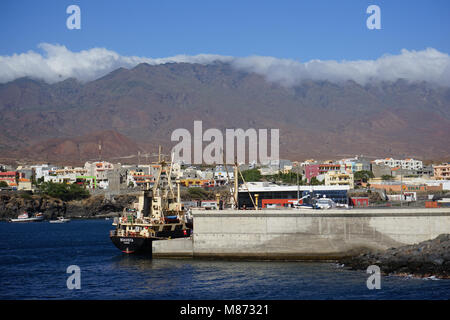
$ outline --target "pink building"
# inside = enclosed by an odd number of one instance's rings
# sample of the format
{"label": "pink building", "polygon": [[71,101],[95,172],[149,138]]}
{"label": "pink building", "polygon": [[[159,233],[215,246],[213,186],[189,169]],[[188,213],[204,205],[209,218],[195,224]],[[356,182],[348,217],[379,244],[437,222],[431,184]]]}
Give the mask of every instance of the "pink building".
{"label": "pink building", "polygon": [[309,164],[311,165],[306,165],[304,169],[305,177],[309,182],[311,178],[316,177],[319,175],[325,174],[330,171],[340,171],[342,165],[338,164]]}
{"label": "pink building", "polygon": [[319,174],[319,164],[309,164],[311,165],[306,165],[304,169],[305,176],[308,181],[313,177],[317,177]]}

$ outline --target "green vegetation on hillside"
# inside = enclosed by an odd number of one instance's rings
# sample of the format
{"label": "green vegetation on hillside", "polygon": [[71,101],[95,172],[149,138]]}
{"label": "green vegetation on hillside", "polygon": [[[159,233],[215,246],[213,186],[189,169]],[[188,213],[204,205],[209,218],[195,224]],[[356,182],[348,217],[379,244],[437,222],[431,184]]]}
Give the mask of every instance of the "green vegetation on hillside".
{"label": "green vegetation on hillside", "polygon": [[302,176],[300,173],[297,178],[297,173],[294,172],[284,173],[279,172],[278,174],[266,176],[266,179],[272,182],[277,183],[288,184],[297,185],[297,180],[299,185],[304,185],[306,182],[302,180]]}
{"label": "green vegetation on hillside", "polygon": [[323,181],[319,181],[316,177],[312,177],[310,181],[310,185],[324,185],[325,183],[324,179]]}
{"label": "green vegetation on hillside", "polygon": [[192,187],[187,190],[189,195],[190,199],[195,200],[203,200],[208,199],[211,197],[210,192],[207,191],[199,187]]}
{"label": "green vegetation on hillside", "polygon": [[81,186],[74,184],[57,183],[49,182],[43,182],[40,186],[42,193],[51,197],[60,199],[64,201],[78,200],[89,197],[89,192]]}
{"label": "green vegetation on hillside", "polygon": [[[250,170],[245,170],[241,172],[243,177],[246,182],[257,182],[262,180],[262,176],[259,170],[257,169],[248,169]],[[239,174],[239,183],[243,183],[242,178]]]}
{"label": "green vegetation on hillside", "polygon": [[370,178],[374,178],[374,174],[370,171],[364,170],[360,171],[355,172],[354,176],[354,180],[361,180],[361,181],[366,183]]}

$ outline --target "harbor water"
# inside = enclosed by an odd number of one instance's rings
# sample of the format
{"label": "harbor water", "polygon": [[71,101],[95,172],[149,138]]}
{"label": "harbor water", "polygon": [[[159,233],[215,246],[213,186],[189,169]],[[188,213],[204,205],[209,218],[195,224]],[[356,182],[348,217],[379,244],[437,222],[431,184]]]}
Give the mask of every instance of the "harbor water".
{"label": "harbor water", "polygon": [[[450,280],[417,279],[408,277],[388,276],[381,276],[381,290],[369,290],[366,284],[369,274],[363,271],[353,271],[334,263],[291,262],[275,261],[233,261],[186,259],[151,259],[147,257],[127,255],[120,252],[109,240],[109,231],[113,229],[111,220],[73,220],[69,223],[51,224],[47,222],[29,223],[0,223],[0,299],[155,299],[166,300],[179,299],[183,300],[214,299],[273,300],[343,299],[450,299]],[[80,289],[68,289],[67,280],[72,274],[67,272],[67,268],[74,265],[80,268]]]}

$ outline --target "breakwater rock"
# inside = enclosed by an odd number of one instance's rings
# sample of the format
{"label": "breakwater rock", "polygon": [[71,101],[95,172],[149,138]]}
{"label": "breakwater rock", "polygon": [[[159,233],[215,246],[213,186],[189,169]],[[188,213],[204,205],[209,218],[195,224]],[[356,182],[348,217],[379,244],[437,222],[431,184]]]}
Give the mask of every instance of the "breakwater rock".
{"label": "breakwater rock", "polygon": [[0,220],[8,220],[15,217],[24,212],[34,213],[37,212],[42,212],[47,219],[54,219],[59,216],[74,218],[91,218],[108,216],[112,216],[121,212],[138,198],[132,195],[121,195],[113,197],[111,200],[107,199],[102,195],[92,196],[83,200],[64,201],[43,195],[35,195],[13,192],[2,192],[0,195]]}
{"label": "breakwater rock", "polygon": [[437,238],[416,244],[393,248],[379,252],[367,252],[354,257],[342,258],[340,262],[351,269],[356,270],[364,270],[371,265],[377,265],[383,274],[410,275],[417,277],[426,277],[435,276],[439,278],[450,278],[450,234],[440,234]]}

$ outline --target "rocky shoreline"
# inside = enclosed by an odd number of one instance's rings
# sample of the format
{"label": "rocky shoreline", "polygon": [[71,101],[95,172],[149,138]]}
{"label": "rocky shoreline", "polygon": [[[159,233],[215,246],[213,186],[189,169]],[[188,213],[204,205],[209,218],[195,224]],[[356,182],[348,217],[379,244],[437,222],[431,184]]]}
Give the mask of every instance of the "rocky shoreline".
{"label": "rocky shoreline", "polygon": [[363,253],[357,256],[344,258],[339,261],[345,268],[349,268],[353,270],[366,270],[369,265],[377,265],[380,269],[382,274],[387,275],[409,276],[423,278],[434,277],[444,279],[450,279],[450,234],[440,234],[437,238],[416,244],[393,248],[384,251]]}
{"label": "rocky shoreline", "polygon": [[12,218],[17,218],[18,215],[24,212],[32,213],[37,212],[43,213],[46,219],[55,219],[60,216],[71,218],[101,218],[117,216],[125,208],[132,204],[137,198],[136,196],[125,195],[115,196],[110,200],[105,198],[103,195],[92,196],[86,199],[70,201],[64,201],[46,196],[38,195],[21,194],[10,192],[2,192],[0,195],[0,221],[7,221]]}

